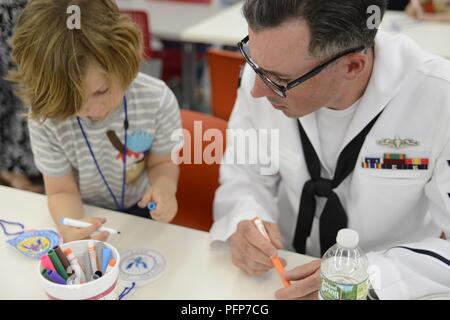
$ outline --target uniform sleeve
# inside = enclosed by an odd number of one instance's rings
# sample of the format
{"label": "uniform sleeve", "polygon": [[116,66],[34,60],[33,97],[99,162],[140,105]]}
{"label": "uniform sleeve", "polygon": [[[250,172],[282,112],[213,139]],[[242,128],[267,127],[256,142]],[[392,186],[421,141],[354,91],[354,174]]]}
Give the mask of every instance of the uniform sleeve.
{"label": "uniform sleeve", "polygon": [[30,135],[30,140],[35,163],[40,172],[45,176],[59,177],[64,176],[70,173],[72,169],[70,164],[62,148],[61,143],[56,136],[55,131],[51,129],[52,125],[47,122],[41,123],[34,120],[28,120],[29,131]]}
{"label": "uniform sleeve", "polygon": [[151,151],[154,153],[162,155],[171,153],[172,149],[178,145],[179,141],[171,138],[172,134],[177,130],[181,129],[181,122],[179,106],[175,96],[171,90],[166,86],[165,86],[157,114],[157,124],[154,142]]}
{"label": "uniform sleeve", "polygon": [[254,73],[247,67],[244,73],[232,114],[228,125],[227,146],[220,170],[220,186],[216,191],[213,208],[214,222],[210,231],[211,241],[226,241],[236,229],[238,223],[243,220],[251,219],[257,216],[266,221],[275,222],[278,216],[278,209],[275,201],[280,178],[278,173],[265,176],[263,166],[259,164],[243,164],[232,155],[246,154],[245,159],[249,159],[249,148],[243,150],[237,145],[239,129],[242,135],[247,130],[253,130],[257,129],[253,122],[249,109],[252,103],[250,94]]}
{"label": "uniform sleeve", "polygon": [[[380,299],[419,299],[435,294],[450,293],[450,240],[435,238],[416,243],[406,244],[390,248],[386,251],[369,253],[368,257],[374,272],[372,284]],[[425,191],[429,204],[429,211],[434,222],[445,234],[449,239],[450,231],[450,142],[448,142],[443,151],[436,160],[432,178],[425,187]]]}
{"label": "uniform sleeve", "polygon": [[427,239],[421,242],[407,244],[390,248],[383,252],[372,252],[367,255],[370,263],[371,283],[378,296],[382,300],[405,300],[425,298],[437,294],[445,294],[450,295],[450,243],[448,240],[434,239]]}

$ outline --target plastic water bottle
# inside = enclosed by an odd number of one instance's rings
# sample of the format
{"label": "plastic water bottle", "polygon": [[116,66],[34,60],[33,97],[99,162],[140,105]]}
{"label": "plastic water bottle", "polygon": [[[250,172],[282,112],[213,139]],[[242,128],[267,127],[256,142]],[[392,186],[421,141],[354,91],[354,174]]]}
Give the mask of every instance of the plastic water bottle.
{"label": "plastic water bottle", "polygon": [[338,232],[337,239],[337,243],[326,251],[321,261],[321,274],[319,298],[323,300],[365,300],[367,296],[369,287],[368,260],[364,253],[358,246],[359,236],[356,231],[349,229],[343,229]]}

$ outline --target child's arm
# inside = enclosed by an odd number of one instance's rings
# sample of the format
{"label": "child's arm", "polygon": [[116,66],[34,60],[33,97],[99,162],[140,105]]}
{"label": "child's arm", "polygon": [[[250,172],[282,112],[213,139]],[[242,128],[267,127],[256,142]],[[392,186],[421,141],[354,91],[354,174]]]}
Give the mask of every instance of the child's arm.
{"label": "child's arm", "polygon": [[139,203],[139,207],[145,208],[150,201],[154,201],[157,205],[157,208],[151,212],[151,216],[156,220],[166,222],[170,222],[175,216],[178,208],[177,204],[176,195],[179,173],[179,169],[177,165],[172,162],[170,154],[166,155],[156,155],[151,153],[147,162],[148,175],[150,186],[142,199]]}
{"label": "child's arm", "polygon": [[[80,194],[76,183],[72,173],[62,177],[54,177],[44,176],[44,182],[48,199],[48,206],[52,217],[60,233],[62,234],[64,242],[89,238],[91,234],[95,232],[106,220],[104,219],[94,217],[84,218],[83,206]],[[83,220],[94,224],[90,227],[80,229],[61,225],[60,221],[62,217],[66,217]],[[103,241],[107,239],[109,233],[103,232],[97,235],[93,238]]]}

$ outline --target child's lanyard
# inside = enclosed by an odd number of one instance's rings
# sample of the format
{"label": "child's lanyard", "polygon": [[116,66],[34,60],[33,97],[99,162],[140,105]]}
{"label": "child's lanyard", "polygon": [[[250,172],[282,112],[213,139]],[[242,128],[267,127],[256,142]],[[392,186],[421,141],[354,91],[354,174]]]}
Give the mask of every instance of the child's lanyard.
{"label": "child's lanyard", "polygon": [[128,121],[127,106],[127,102],[125,95],[123,101],[125,117],[124,124],[125,133],[124,140],[123,163],[123,175],[122,186],[121,203],[120,206],[102,171],[100,167],[90,144],[87,136],[82,125],[79,116],[77,119],[78,124],[90,153],[92,158],[101,177],[104,183],[113,199],[115,204],[118,211],[123,211],[124,207],[124,203],[126,183],[126,169],[127,147],[127,132],[129,124]]}

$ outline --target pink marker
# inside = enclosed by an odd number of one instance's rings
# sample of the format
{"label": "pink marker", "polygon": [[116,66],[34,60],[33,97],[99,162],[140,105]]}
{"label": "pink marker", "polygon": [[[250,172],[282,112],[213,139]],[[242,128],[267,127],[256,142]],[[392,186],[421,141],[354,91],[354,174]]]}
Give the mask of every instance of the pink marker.
{"label": "pink marker", "polygon": [[47,269],[50,270],[54,270],[52,271],[56,272],[56,270],[53,264],[48,256],[49,255],[43,255],[45,256],[41,256],[40,261],[42,266]]}

